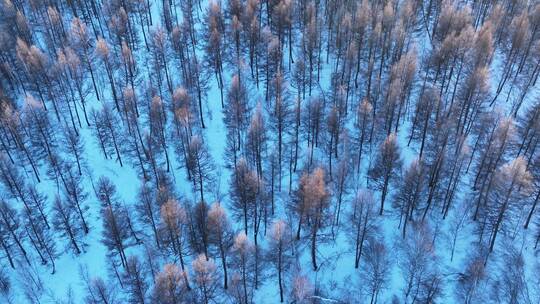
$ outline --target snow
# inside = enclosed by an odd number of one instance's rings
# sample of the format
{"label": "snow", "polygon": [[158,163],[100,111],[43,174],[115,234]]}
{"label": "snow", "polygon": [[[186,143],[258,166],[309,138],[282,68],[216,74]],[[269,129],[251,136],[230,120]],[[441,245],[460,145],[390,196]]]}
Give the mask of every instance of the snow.
{"label": "snow", "polygon": [[[107,176],[115,183],[119,196],[128,207],[128,211],[135,213],[136,194],[140,185],[140,178],[134,169],[128,163],[122,167],[114,160],[104,159],[95,137],[89,128],[81,128],[81,134],[85,144],[85,190],[91,193],[85,204],[89,207],[90,234],[84,239],[87,244],[85,252],[77,256],[69,252],[62,254],[56,261],[56,274],[50,274],[50,269],[46,266],[35,264],[31,267],[41,279],[45,289],[40,303],[60,303],[71,291],[76,303],[81,303],[85,293],[84,286],[80,276],[80,269],[87,267],[91,277],[111,278],[106,259],[107,250],[101,242],[102,224],[100,217],[100,206],[92,190],[92,184],[101,176]],[[296,262],[293,271],[287,274],[286,280],[291,281],[291,276],[300,273],[307,275],[314,287],[323,287],[327,295],[314,297],[322,303],[339,303],[335,299],[343,293],[356,294],[362,284],[359,279],[358,270],[354,269],[354,250],[342,227],[334,239],[329,234],[329,228],[324,231],[325,242],[320,242],[318,256],[320,267],[316,272],[312,270],[309,252],[309,243],[301,242],[296,249],[300,254],[295,256]],[[226,128],[223,121],[219,92],[215,78],[211,78],[205,111],[207,127],[204,131],[203,137],[216,164],[217,188],[207,191],[211,201],[220,201],[229,204],[228,190],[231,173],[224,165],[224,154],[226,143]],[[471,254],[472,244],[474,240],[471,223],[467,223],[461,232],[453,261],[450,261],[450,251],[441,233],[436,243],[436,253],[438,257],[438,266],[446,276],[446,286],[441,303],[457,303],[453,296],[453,289],[454,274],[463,270],[465,261]],[[385,215],[381,220],[380,228],[388,248],[392,269],[388,287],[379,299],[380,304],[390,302],[394,295],[401,297],[404,282],[402,274],[397,266],[398,248],[390,245],[401,243],[398,217],[391,215],[390,202],[387,201]],[[417,147],[407,144],[412,122],[409,117],[399,129],[398,140],[405,169],[418,156]],[[528,279],[536,275],[531,267],[538,261],[534,249],[530,247],[531,232],[517,227],[514,244],[522,241]],[[171,147],[169,147],[176,190],[183,196],[196,202],[197,198],[185,176],[184,169],[180,169]],[[255,303],[276,303],[279,296],[276,279],[269,279],[264,281],[256,292]],[[290,199],[288,192],[289,175],[288,170],[284,170],[282,193],[276,193],[277,217],[287,218],[287,210],[283,207]],[[26,303],[21,286],[25,279],[17,271],[9,270],[11,279],[22,278],[15,284],[14,303]],[[38,189],[47,194],[49,203],[55,196],[58,190],[52,181],[44,181],[36,185]],[[333,65],[332,61],[323,66],[321,81],[323,90],[328,90],[330,85],[330,75]],[[255,86],[250,86],[252,102],[260,99],[264,96],[263,85],[259,92]],[[364,158],[361,171],[365,173],[377,150],[374,145],[371,154]],[[430,46],[425,36],[421,38],[419,58],[428,52]],[[159,19],[160,4],[153,4],[153,18],[155,25]],[[353,188],[358,189],[367,187],[365,178],[360,178]],[[498,71],[501,58],[496,57],[492,66],[493,71]],[[343,201],[346,210],[354,193],[350,193]],[[109,285],[120,293],[120,288],[112,278]],[[226,71],[224,79],[225,87],[230,81],[230,71]],[[467,191],[460,191],[458,200],[466,200]],[[100,101],[92,100],[88,108],[99,107]],[[448,231],[449,221],[443,221],[441,231]],[[134,246],[129,249],[130,254],[140,252],[141,248]],[[100,89],[108,88],[106,80],[100,79]],[[492,89],[496,84],[496,73],[492,74]],[[263,252],[266,247],[265,237],[261,236]],[[508,112],[511,110],[511,106],[508,102],[503,109]],[[235,222],[236,231],[240,230],[241,224]],[[101,91],[101,95],[110,98],[109,93]],[[537,91],[529,95],[531,99],[536,98]],[[193,255],[188,258],[187,264],[197,256]],[[302,147],[302,153],[307,153],[307,147]],[[294,228],[295,221],[289,225]],[[46,172],[40,172],[43,177]],[[502,237],[498,242],[503,243]]]}

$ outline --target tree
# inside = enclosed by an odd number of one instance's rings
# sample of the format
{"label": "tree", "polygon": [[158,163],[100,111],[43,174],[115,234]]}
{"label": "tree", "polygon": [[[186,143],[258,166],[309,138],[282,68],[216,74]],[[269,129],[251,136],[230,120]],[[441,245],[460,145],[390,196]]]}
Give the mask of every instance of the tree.
{"label": "tree", "polygon": [[478,139],[478,144],[485,142],[487,143],[482,150],[479,158],[477,161],[477,166],[476,175],[473,188],[477,191],[476,208],[473,217],[475,221],[482,210],[481,206],[485,206],[493,185],[493,181],[496,170],[504,160],[505,153],[510,145],[513,143],[514,133],[513,120],[509,118],[504,118],[500,119],[496,116],[495,118],[489,117],[493,120],[487,130],[487,134]]}
{"label": "tree", "polygon": [[78,217],[84,230],[84,234],[88,234],[90,229],[86,219],[87,215],[88,207],[85,202],[88,197],[88,193],[84,189],[82,176],[77,174],[71,166],[68,165],[63,168],[65,170],[64,195],[65,199],[71,208],[74,208],[77,212]]}
{"label": "tree", "polygon": [[529,285],[524,275],[524,269],[525,265],[524,258],[521,252],[514,248],[510,247],[505,250],[503,263],[500,267],[500,270],[494,279],[491,288],[491,299],[496,302],[517,303],[531,301]]}
{"label": "tree", "polygon": [[139,259],[137,255],[132,255],[127,258],[127,262],[125,270],[122,274],[122,280],[126,287],[128,295],[128,302],[134,304],[142,304],[147,303],[147,296],[149,285],[146,278],[147,276],[147,270],[144,264]]}
{"label": "tree", "polygon": [[194,136],[189,140],[187,155],[187,161],[188,169],[191,173],[191,181],[195,192],[199,192],[200,196],[200,201],[205,201],[204,198],[205,187],[209,187],[213,182],[213,178],[212,174],[214,169],[214,165],[211,156],[208,151],[206,145],[199,136]]}
{"label": "tree", "polygon": [[223,39],[222,41],[225,31],[225,26],[220,2],[211,1],[208,5],[205,18],[208,21],[205,23],[207,26],[204,31],[204,41],[206,41],[205,50],[205,60],[209,70],[214,72],[220,91],[222,109],[224,105],[223,89],[224,87],[223,80]]}
{"label": "tree", "polygon": [[227,105],[223,108],[224,116],[224,122],[228,129],[233,135],[237,142],[235,146],[240,150],[240,147],[244,147],[242,142],[243,136],[248,127],[251,108],[249,102],[247,90],[244,83],[240,79],[240,75],[236,74],[232,76],[230,87],[227,93]]}
{"label": "tree", "polygon": [[276,144],[278,152],[277,156],[278,166],[278,189],[281,190],[282,172],[282,160],[284,139],[289,130],[289,125],[292,113],[289,99],[287,94],[284,77],[282,73],[278,72],[272,80],[272,85],[271,94],[273,102],[269,104],[270,109],[269,110],[273,130],[277,133]]}
{"label": "tree", "polygon": [[489,224],[490,228],[489,245],[489,252],[493,251],[497,235],[503,227],[505,216],[515,208],[522,197],[529,189],[531,181],[531,174],[527,169],[525,160],[521,157],[519,157],[502,166],[497,172],[495,176],[495,188],[491,195],[489,210]]}
{"label": "tree", "polygon": [[293,279],[291,294],[291,298],[297,303],[309,303],[315,291],[315,290],[312,284],[306,276],[301,274],[297,274]]}
{"label": "tree", "polygon": [[[362,154],[365,149],[364,144],[367,138],[368,134],[368,128],[371,121],[371,113],[373,110],[371,103],[365,98],[358,106],[357,114],[357,118],[355,124],[358,130],[358,135],[356,136],[358,148],[357,169],[357,174],[359,174],[361,166],[362,160]],[[371,141],[369,141],[369,142],[371,146]]]}
{"label": "tree", "polygon": [[134,206],[137,206],[137,211],[139,215],[140,222],[150,227],[154,237],[155,242],[157,247],[160,248],[160,239],[158,231],[158,227],[160,218],[159,209],[159,205],[157,205],[156,197],[156,193],[150,187],[147,183],[143,183],[140,187],[137,196],[137,201]]}
{"label": "tree", "polygon": [[165,264],[162,271],[157,274],[155,281],[152,298],[155,303],[164,304],[176,304],[188,299],[186,294],[189,289],[185,284],[186,273],[180,269],[176,264]]}
{"label": "tree", "polygon": [[368,173],[371,180],[373,181],[372,188],[381,192],[381,205],[379,213],[381,216],[383,213],[385,200],[388,193],[388,188],[391,180],[397,177],[402,164],[400,157],[400,152],[398,147],[396,134],[392,132],[379,147],[379,152],[375,159],[374,164]]}
{"label": "tree", "polygon": [[117,90],[117,86],[115,82],[114,75],[115,70],[112,56],[110,53],[110,49],[108,44],[106,40],[102,38],[98,38],[96,42],[95,53],[98,58],[103,62],[109,82],[111,89],[112,96],[116,107],[117,112],[120,113],[119,100]]}
{"label": "tree", "polygon": [[321,167],[315,169],[311,174],[304,173],[301,178],[295,194],[296,206],[296,211],[298,219],[298,227],[296,236],[297,240],[300,239],[300,233],[302,225],[304,221],[311,223],[310,231],[311,247],[311,259],[314,270],[317,270],[316,254],[317,250],[317,237],[320,229],[324,227],[324,222],[326,219],[326,210],[328,206],[329,192],[326,185],[325,178],[325,172]]}
{"label": "tree", "polygon": [[[28,81],[28,85],[31,90],[37,93],[44,110],[47,111],[47,107],[45,101],[45,93],[52,102],[57,119],[60,120],[60,115],[53,86],[52,80],[50,77],[50,63],[48,58],[38,46],[34,45],[29,46],[27,42],[18,37],[16,41],[16,54],[22,68],[22,73]],[[20,16],[25,20],[24,19],[24,15]]]}
{"label": "tree", "polygon": [[198,287],[199,293],[198,298],[202,303],[207,304],[213,302],[217,296],[216,292],[217,288],[217,283],[218,279],[216,270],[216,266],[213,259],[208,259],[204,254],[199,254],[196,259],[192,263],[192,267],[194,274],[194,281]]}
{"label": "tree", "polygon": [[253,249],[253,245],[244,232],[239,232],[234,239],[233,252],[233,263],[238,270],[239,271],[233,274],[232,285],[232,293],[238,303],[247,304],[252,302],[253,292],[254,274],[252,270],[254,263],[252,256]]}
{"label": "tree", "polygon": [[227,258],[229,250],[233,244],[233,235],[231,225],[226,212],[222,205],[218,201],[217,203],[212,204],[208,213],[208,223],[211,243],[218,247],[220,258],[222,263],[224,282],[224,289],[228,289],[228,267]]}
{"label": "tree", "polygon": [[56,272],[56,268],[55,259],[57,259],[59,255],[56,249],[56,243],[51,230],[47,227],[46,222],[38,221],[39,214],[36,210],[28,211],[27,209],[21,213],[24,213],[22,218],[25,228],[27,237],[39,256],[42,264],[50,264],[52,268],[50,273],[53,274]]}
{"label": "tree", "polygon": [[398,262],[398,266],[402,273],[404,282],[404,301],[407,303],[412,303],[416,301],[422,301],[423,297],[427,297],[431,299],[435,299],[441,295],[441,291],[438,287],[435,295],[431,294],[432,288],[440,286],[440,276],[437,267],[437,256],[436,256],[432,233],[425,222],[414,223],[411,231],[399,245],[401,256]]}
{"label": "tree", "polygon": [[119,124],[117,116],[112,111],[109,104],[103,102],[103,106],[100,112],[92,111],[91,115],[94,120],[95,134],[98,138],[101,147],[106,158],[112,153],[116,154],[116,159],[118,160],[121,167],[123,166],[122,157],[122,146],[119,144],[122,140],[122,133],[115,127]]}
{"label": "tree", "polygon": [[6,274],[3,270],[0,274],[0,293],[1,297],[6,303],[11,304],[15,303],[13,299],[11,282]]}
{"label": "tree", "polygon": [[149,118],[150,138],[151,144],[154,145],[154,149],[152,149],[154,152],[163,153],[165,156],[167,171],[168,173],[170,170],[170,162],[168,152],[166,137],[165,133],[167,121],[163,103],[160,97],[154,96],[151,101],[149,114]]}
{"label": "tree", "polygon": [[472,256],[467,262],[464,272],[459,274],[457,281],[456,290],[457,297],[465,304],[475,303],[477,301],[484,301],[486,296],[483,292],[487,284],[488,274],[482,257],[476,256]]}
{"label": "tree", "polygon": [[90,74],[95,94],[97,99],[100,100],[97,86],[94,74],[94,69],[93,65],[94,55],[90,51],[90,47],[92,42],[88,33],[87,27],[85,23],[79,18],[76,17],[72,19],[71,25],[70,34],[71,43],[73,48],[79,55],[83,62],[87,67]]}
{"label": "tree", "polygon": [[84,156],[84,142],[81,136],[78,135],[75,130],[66,127],[63,131],[63,143],[66,148],[66,152],[69,153],[76,163],[79,175],[82,175],[82,166],[84,163],[83,154]]}
{"label": "tree", "polygon": [[[158,27],[154,32],[152,38],[151,49],[153,68],[155,72],[154,74],[158,87],[158,92],[161,97],[165,91],[163,83],[165,81],[168,90],[171,95],[173,94],[173,89],[171,77],[169,71],[167,58],[169,57],[168,54],[169,48],[166,34],[162,27]],[[162,71],[164,71],[164,75],[162,75]]]}
{"label": "tree", "polygon": [[290,251],[292,243],[292,234],[287,224],[282,220],[278,220],[273,223],[270,230],[269,241],[268,257],[276,269],[278,280],[280,298],[280,302],[284,302],[284,286],[283,282],[284,272],[290,267],[291,261],[291,253]]}
{"label": "tree", "polygon": [[104,303],[116,303],[116,298],[112,287],[100,277],[92,277],[91,279],[87,273],[83,275],[83,280],[85,284],[86,296],[84,297],[85,303],[93,304]]}
{"label": "tree", "polygon": [[394,206],[398,211],[400,215],[400,224],[402,227],[402,235],[405,239],[406,229],[409,222],[414,220],[413,216],[419,207],[424,196],[426,185],[425,167],[421,161],[417,159],[414,159],[404,173],[403,179],[399,183],[399,187],[394,199]]}
{"label": "tree", "polygon": [[245,147],[246,151],[246,158],[250,165],[256,168],[257,174],[260,179],[263,175],[263,160],[265,155],[266,149],[266,145],[268,137],[265,122],[264,116],[261,109],[261,105],[260,102],[257,106],[255,111],[252,115],[250,124],[248,129]]}
{"label": "tree", "polygon": [[190,208],[189,213],[190,239],[191,243],[192,251],[196,254],[202,253],[208,260],[209,256],[209,227],[208,218],[209,206],[205,201],[201,201]]}
{"label": "tree", "polygon": [[[259,181],[255,172],[249,168],[246,161],[242,157],[239,161],[235,169],[231,178],[230,194],[232,205],[233,214],[236,219],[244,221],[243,222],[244,233],[248,234],[248,220],[251,218],[257,219],[257,210],[256,205],[257,195],[260,189]],[[253,223],[253,228],[255,228],[256,222]]]}
{"label": "tree", "polygon": [[80,222],[76,220],[76,211],[63,201],[57,196],[54,201],[52,209],[53,213],[53,219],[52,221],[54,229],[60,234],[60,236],[68,241],[66,248],[72,249],[76,254],[80,254],[84,248],[85,245],[82,240],[84,228],[80,226]]}
{"label": "tree", "polygon": [[370,240],[364,251],[365,266],[364,270],[360,273],[363,288],[367,291],[370,299],[370,303],[373,304],[377,303],[381,291],[385,289],[389,278],[391,267],[391,263],[389,259],[386,246],[381,242],[377,240]]}
{"label": "tree", "polygon": [[162,224],[160,228],[161,233],[161,237],[163,244],[171,249],[173,253],[180,260],[181,271],[184,281],[184,287],[189,290],[190,286],[187,275],[184,258],[184,254],[185,246],[183,241],[184,239],[184,231],[187,220],[187,215],[185,210],[181,207],[177,201],[173,199],[169,199],[166,203],[161,206],[161,216]]}
{"label": "tree", "polygon": [[[336,205],[334,213],[335,214],[335,218],[332,224],[332,229],[335,225],[339,230],[340,224],[340,217],[342,210],[342,205],[345,198],[349,193],[351,184],[352,162],[349,153],[348,143],[344,145],[344,151],[338,164],[334,174],[334,179],[332,184],[335,195],[337,196],[336,201]],[[348,141],[347,136],[342,136],[346,138],[345,140]]]}
{"label": "tree", "polygon": [[348,219],[351,224],[349,233],[351,236],[352,243],[355,249],[355,268],[358,269],[360,264],[360,260],[363,255],[363,251],[366,243],[372,241],[376,241],[375,236],[379,227],[377,227],[378,222],[375,216],[375,201],[372,192],[368,190],[361,189],[357,193],[353,200],[351,210]]}
{"label": "tree", "polygon": [[23,247],[24,233],[21,231],[20,218],[15,209],[11,207],[3,200],[0,203],[0,223],[2,223],[2,228],[0,231],[2,232],[1,241],[3,249],[9,261],[12,268],[15,268],[14,263],[14,255],[12,246],[16,248],[17,255],[22,256],[29,266],[30,262],[27,250]]}
{"label": "tree", "polygon": [[129,225],[127,212],[124,208],[110,205],[112,206],[104,206],[102,210],[103,224],[103,228],[102,241],[109,251],[112,256],[119,256],[123,267],[127,268],[127,257],[125,251],[129,244],[131,234]]}

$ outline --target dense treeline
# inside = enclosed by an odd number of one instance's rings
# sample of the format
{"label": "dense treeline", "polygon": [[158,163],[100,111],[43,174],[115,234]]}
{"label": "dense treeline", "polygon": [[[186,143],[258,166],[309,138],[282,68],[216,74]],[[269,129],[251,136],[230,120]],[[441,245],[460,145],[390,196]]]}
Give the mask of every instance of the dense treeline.
{"label": "dense treeline", "polygon": [[[4,303],[276,303],[540,303],[538,244],[540,240],[540,103],[537,86],[540,69],[540,3],[522,0],[470,1],[430,0],[178,0],[160,1],[138,0],[1,0],[0,11],[0,293]],[[97,249],[108,268],[99,275],[87,257]],[[79,273],[65,273],[66,260],[79,265]],[[59,277],[72,283],[66,290],[53,282]],[[136,179],[116,178],[129,171]]]}

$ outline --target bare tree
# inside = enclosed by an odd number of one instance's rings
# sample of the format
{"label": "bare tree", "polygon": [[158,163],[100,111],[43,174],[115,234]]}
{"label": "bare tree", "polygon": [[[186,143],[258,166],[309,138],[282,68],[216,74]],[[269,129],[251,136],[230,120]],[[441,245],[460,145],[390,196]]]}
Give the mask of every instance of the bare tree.
{"label": "bare tree", "polygon": [[80,222],[76,218],[76,211],[58,197],[56,197],[53,204],[53,221],[52,219],[53,226],[62,238],[66,239],[68,243],[65,247],[72,249],[76,254],[80,254],[84,250],[85,244],[82,240],[84,228],[80,226]]}
{"label": "bare tree", "polygon": [[285,292],[283,284],[285,273],[291,264],[291,256],[292,234],[287,224],[282,220],[277,220],[272,225],[269,237],[270,245],[268,252],[268,257],[276,268],[278,280],[280,298],[280,302],[284,302],[284,292]]}
{"label": "bare tree", "polygon": [[187,159],[188,168],[191,173],[191,181],[195,192],[199,192],[201,201],[205,201],[204,196],[205,188],[209,187],[213,182],[213,176],[214,164],[210,154],[209,153],[206,145],[199,136],[193,136],[188,144]]}
{"label": "bare tree", "polygon": [[516,205],[529,190],[531,179],[531,173],[527,170],[525,160],[521,157],[519,157],[499,168],[495,176],[495,190],[490,194],[491,198],[488,206],[489,210],[487,215],[489,223],[488,225],[490,229],[489,236],[489,252],[493,251],[497,235],[504,226],[505,216],[514,209]]}
{"label": "bare tree", "polygon": [[306,276],[301,274],[296,274],[298,275],[294,276],[292,284],[291,297],[296,303],[311,303],[313,295],[315,293],[315,289],[313,285],[310,281]]}
{"label": "bare tree", "polygon": [[238,303],[245,304],[252,303],[253,295],[254,274],[252,270],[254,262],[252,257],[253,245],[244,232],[240,232],[234,239],[233,252],[233,261],[234,265],[237,270],[232,277],[231,291],[233,296]]}
{"label": "bare tree", "polygon": [[192,263],[193,273],[194,271],[194,281],[198,288],[198,298],[201,303],[207,304],[212,302],[216,300],[217,295],[216,291],[218,286],[218,279],[216,270],[216,266],[213,259],[207,259],[204,254],[200,254]]}
{"label": "bare tree", "polygon": [[426,298],[435,299],[440,295],[441,290],[437,287],[437,296],[432,294],[432,288],[440,286],[440,277],[437,267],[437,259],[431,231],[425,222],[414,223],[411,231],[406,236],[400,245],[401,259],[397,262],[402,273],[404,282],[404,301],[407,303],[412,303],[416,301],[422,301]]}
{"label": "bare tree", "polygon": [[[244,221],[243,222],[244,233],[248,234],[248,229],[249,225],[248,222],[250,218],[254,218],[256,221],[258,211],[256,207],[257,195],[260,189],[259,181],[255,172],[249,168],[245,159],[240,159],[231,178],[230,197],[231,197],[233,214],[236,219]],[[253,223],[253,228],[255,228],[256,222]]]}
{"label": "bare tree", "polygon": [[516,249],[511,247],[505,249],[504,259],[497,276],[494,279],[491,286],[491,299],[496,302],[518,303],[522,302],[526,303],[531,301],[528,282],[524,275],[525,262],[522,253]]}
{"label": "bare tree", "polygon": [[463,272],[459,274],[456,286],[456,293],[459,299],[463,301],[463,303],[469,304],[478,301],[484,301],[486,297],[484,293],[488,280],[489,275],[486,268],[482,257],[472,256],[467,262],[466,267]]}
{"label": "bare tree", "polygon": [[174,264],[165,264],[162,271],[157,274],[152,294],[152,298],[155,303],[164,304],[173,304],[180,303],[188,299],[187,292],[189,289],[185,284],[186,273]]}
{"label": "bare tree", "polygon": [[388,188],[392,179],[395,179],[398,174],[402,164],[400,157],[400,153],[397,141],[396,133],[391,133],[379,147],[379,151],[372,167],[368,172],[369,176],[373,182],[372,187],[376,190],[381,191],[381,205],[379,213],[381,216],[383,213],[385,200],[388,193]]}
{"label": "bare tree", "polygon": [[184,258],[185,245],[184,241],[185,235],[185,227],[187,220],[187,215],[185,210],[181,207],[177,201],[173,199],[169,199],[166,203],[161,206],[161,217],[162,223],[160,230],[161,237],[163,244],[171,249],[173,254],[178,258],[180,262],[181,272],[184,282],[183,284],[185,288],[190,289],[190,285],[188,280]]}
{"label": "bare tree", "polygon": [[126,287],[128,295],[128,302],[134,304],[143,304],[148,302],[147,294],[149,289],[149,284],[147,280],[147,270],[144,264],[136,255],[132,255],[127,258],[127,262],[125,270],[122,274],[122,280]]}
{"label": "bare tree", "polygon": [[226,212],[222,205],[218,202],[215,202],[210,208],[208,212],[208,223],[211,243],[218,247],[220,259],[222,263],[224,282],[224,289],[228,289],[228,265],[227,258],[229,250],[233,244],[233,237],[231,225]]}
{"label": "bare tree", "polygon": [[311,249],[311,259],[314,270],[317,270],[318,267],[316,259],[317,247],[317,237],[320,229],[324,227],[325,223],[328,204],[329,194],[326,184],[324,170],[321,168],[317,168],[310,174],[305,173],[300,180],[298,188],[295,195],[296,205],[295,207],[298,219],[298,227],[296,235],[297,240],[300,239],[300,234],[303,222],[311,223],[310,231]]}
{"label": "bare tree", "polygon": [[405,239],[407,225],[414,220],[413,217],[420,206],[424,196],[426,187],[426,180],[425,167],[421,161],[415,158],[411,163],[405,172],[403,178],[399,183],[399,187],[394,199],[393,205],[398,211],[400,215],[400,224],[402,227],[402,235]]}
{"label": "bare tree", "polygon": [[115,81],[115,70],[113,58],[110,52],[110,48],[106,40],[102,38],[98,38],[96,42],[95,53],[98,58],[102,61],[108,78],[111,89],[112,96],[116,107],[116,110],[120,113],[119,99],[117,91],[117,85]]}
{"label": "bare tree", "polygon": [[369,296],[371,304],[377,303],[380,293],[385,289],[388,282],[391,268],[391,264],[386,247],[383,243],[377,240],[369,240],[364,252],[365,268],[360,274],[361,278],[361,283],[367,292]]}
{"label": "bare tree", "polygon": [[365,246],[368,242],[376,240],[375,236],[377,232],[377,227],[378,221],[377,221],[374,207],[375,203],[372,192],[368,190],[361,189],[356,195],[353,200],[351,210],[348,218],[351,224],[350,228],[351,242],[355,249],[355,268],[358,269],[360,264],[360,260],[363,255],[363,251]]}
{"label": "bare tree", "polygon": [[138,192],[136,205],[139,216],[140,222],[146,225],[150,226],[153,234],[155,243],[158,248],[160,248],[160,240],[158,231],[158,227],[160,218],[159,209],[159,205],[157,205],[156,197],[156,193],[150,187],[147,183],[143,183],[140,187]]}

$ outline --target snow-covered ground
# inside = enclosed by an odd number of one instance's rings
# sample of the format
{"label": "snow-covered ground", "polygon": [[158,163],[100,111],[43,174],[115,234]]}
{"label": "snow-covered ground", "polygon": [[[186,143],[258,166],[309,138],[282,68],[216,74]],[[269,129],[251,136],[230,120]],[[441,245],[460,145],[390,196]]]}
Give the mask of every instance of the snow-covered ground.
{"label": "snow-covered ground", "polygon": [[[85,237],[86,249],[79,256],[67,251],[56,260],[56,273],[51,274],[48,266],[33,263],[29,268],[22,264],[14,270],[2,264],[12,282],[11,303],[27,303],[24,286],[42,286],[40,303],[66,303],[69,298],[75,303],[83,303],[86,292],[81,273],[87,271],[91,278],[101,277],[108,282],[108,286],[117,292],[117,303],[125,303],[120,286],[108,267],[107,250],[101,241],[103,228],[100,210],[101,206],[93,191],[93,185],[101,175],[109,177],[116,185],[119,196],[131,214],[136,217],[135,203],[141,182],[137,172],[128,162],[122,167],[113,160],[104,158],[95,135],[89,127],[82,127],[79,133],[84,142],[84,186],[89,195],[86,204],[89,208],[90,233]],[[301,273],[307,277],[315,290],[320,291],[320,303],[336,303],[346,295],[354,303],[364,303],[366,298],[361,292],[363,283],[359,274],[362,270],[362,262],[359,269],[354,268],[354,246],[350,237],[346,232],[346,216],[343,216],[343,223],[333,236],[329,227],[324,229],[317,254],[320,266],[316,272],[312,270],[309,242],[303,240],[295,243],[295,263],[286,273],[286,294],[290,295],[293,278]],[[437,303],[458,303],[454,296],[454,287],[459,273],[463,272],[469,257],[473,254],[475,238],[473,222],[467,220],[459,235],[453,259],[451,261],[450,233],[453,217],[451,214],[446,220],[431,220],[431,230],[439,233],[433,233],[434,260],[444,280],[443,295]],[[217,181],[216,188],[207,190],[208,202],[220,201],[230,209],[229,184],[232,172],[225,165],[225,155],[227,131],[223,119],[219,90],[215,78],[210,78],[210,88],[207,95],[205,109],[206,128],[201,132],[216,166],[214,173]],[[393,214],[390,198],[386,204],[385,215],[381,217],[378,224],[388,250],[391,273],[389,282],[377,302],[390,303],[395,296],[400,304],[406,283],[399,266],[401,235],[399,214]],[[533,229],[524,230],[520,224],[513,235],[501,235],[497,246],[504,247],[506,243],[520,246],[525,260],[526,277],[532,282],[537,278],[536,266],[538,262],[534,245]],[[399,129],[397,136],[403,162],[403,172],[418,156],[418,144],[408,144],[412,119],[411,112]],[[196,202],[198,198],[174,154],[173,149],[169,147],[171,158],[171,173],[176,190],[182,196]],[[270,277],[262,282],[255,294],[254,303],[279,303],[279,292],[275,277]],[[289,219],[287,206],[290,202],[288,169],[284,169],[282,193],[276,193],[276,218]],[[377,152],[377,146],[374,142],[371,154],[364,157],[360,177],[354,176],[353,189],[367,188],[366,173]],[[47,180],[37,183],[30,174],[27,179],[29,183],[35,183],[38,189],[47,195],[50,203],[59,191],[52,180]],[[323,90],[330,90],[330,74],[335,64],[331,57],[328,63],[324,60],[320,82]],[[456,209],[464,208],[470,192],[467,179],[471,176],[465,176],[458,194]],[[430,46],[425,34],[418,34],[415,40],[421,58],[429,52]],[[250,103],[255,104],[264,98],[263,85],[258,91],[256,85],[249,85]],[[502,59],[498,53],[492,64],[492,88],[498,81],[497,74]],[[161,2],[152,2],[153,28],[159,25]],[[100,74],[99,79],[102,97],[111,99],[111,94],[108,90],[106,75]],[[490,258],[489,269],[497,269],[503,258],[497,251]],[[344,199],[343,214],[349,213],[355,190],[349,192]],[[99,109],[101,102],[92,95],[87,107]],[[134,245],[127,250],[131,254],[142,254],[142,245]],[[528,96],[524,109],[539,95],[534,89]],[[224,77],[225,89],[230,82],[232,71],[226,69]],[[263,253],[268,245],[265,235],[261,235],[261,248]],[[509,114],[511,109],[509,102],[497,105]],[[300,158],[307,156],[308,148],[303,141]],[[325,162],[324,152],[316,151],[315,158]],[[233,223],[235,232],[242,230],[242,223]],[[188,266],[197,255],[192,254],[187,257]],[[298,182],[298,176],[293,174],[293,190]],[[229,298],[221,297],[218,302],[233,302]],[[273,274],[274,269],[268,269],[263,272],[267,275]],[[144,58],[141,51],[139,63],[144,66]],[[46,177],[45,166],[41,166],[41,175]],[[179,72],[175,70],[172,77],[179,79]],[[288,224],[294,228],[297,222],[293,221]],[[333,198],[330,209],[335,207]],[[285,55],[285,66],[289,63]]]}

